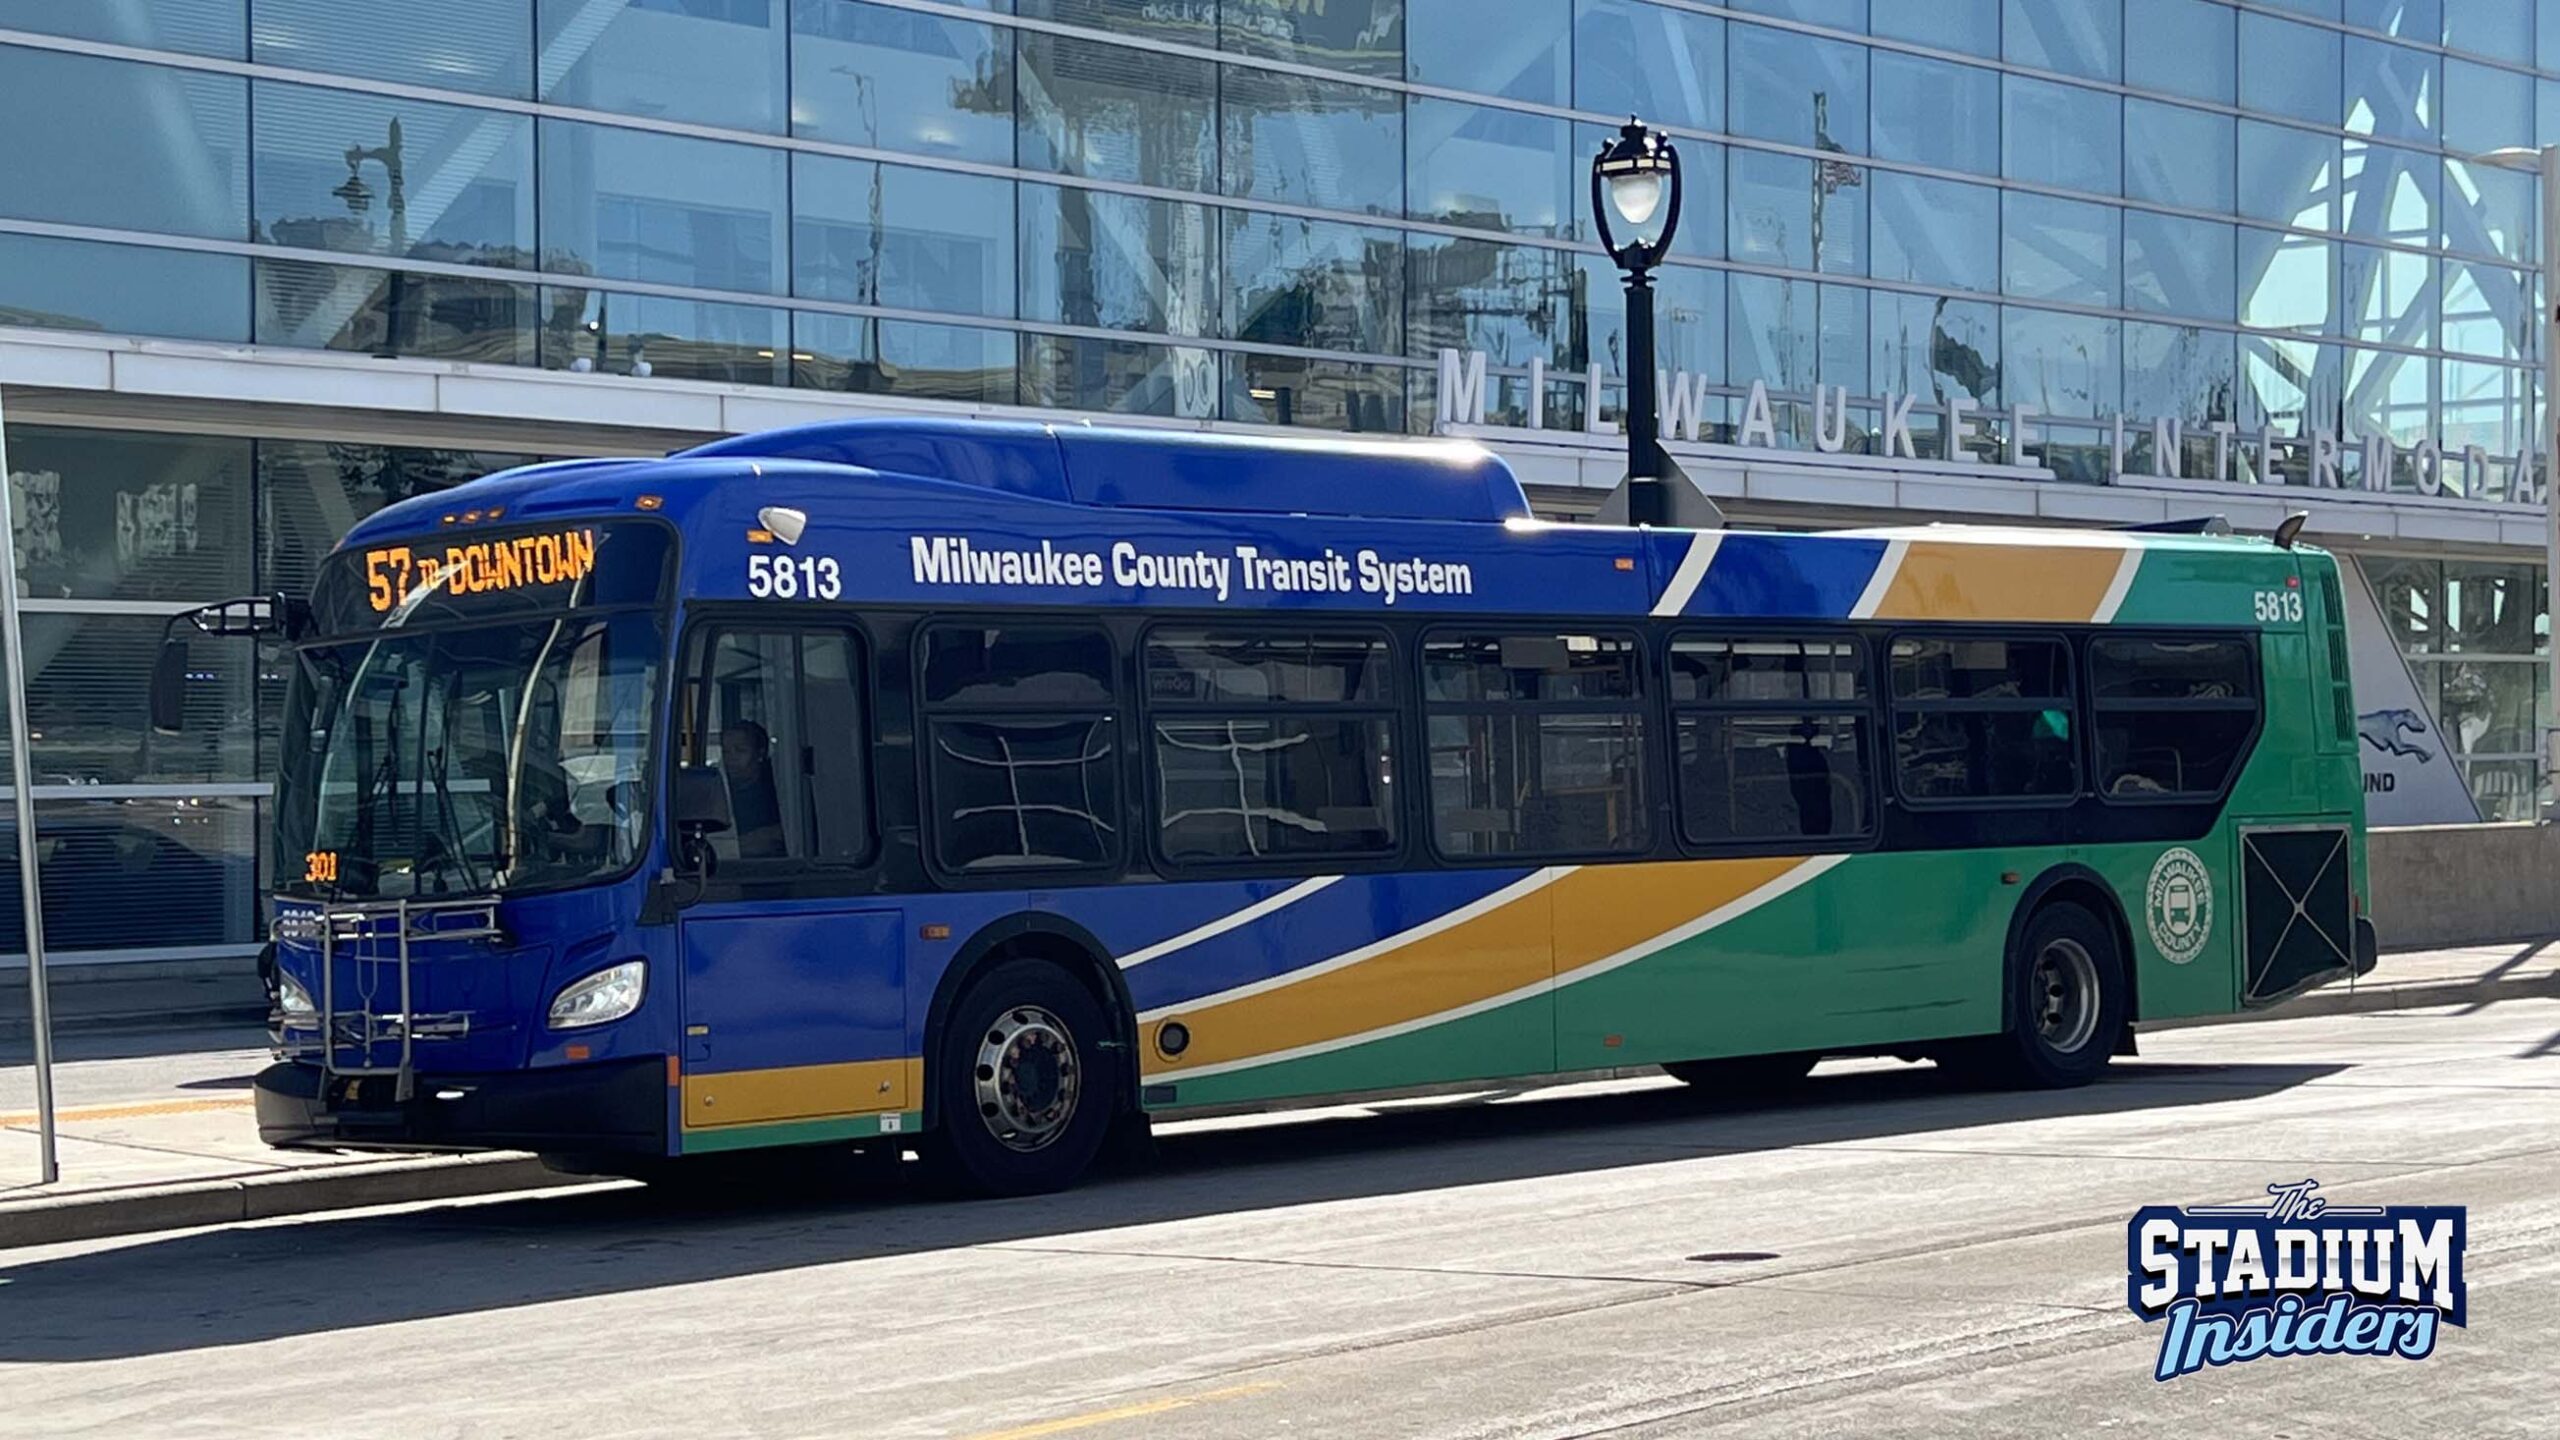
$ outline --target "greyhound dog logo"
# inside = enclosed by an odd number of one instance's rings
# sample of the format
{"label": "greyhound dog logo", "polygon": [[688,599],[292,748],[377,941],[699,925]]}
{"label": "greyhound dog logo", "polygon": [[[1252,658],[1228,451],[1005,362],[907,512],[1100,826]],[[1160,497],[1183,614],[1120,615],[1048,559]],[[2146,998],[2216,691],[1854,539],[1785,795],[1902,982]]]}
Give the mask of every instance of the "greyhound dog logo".
{"label": "greyhound dog logo", "polygon": [[2435,751],[2410,737],[2432,733],[2426,719],[2414,711],[2400,707],[2364,713],[2357,718],[2363,742],[2390,756],[2413,756],[2422,764],[2435,759]]}

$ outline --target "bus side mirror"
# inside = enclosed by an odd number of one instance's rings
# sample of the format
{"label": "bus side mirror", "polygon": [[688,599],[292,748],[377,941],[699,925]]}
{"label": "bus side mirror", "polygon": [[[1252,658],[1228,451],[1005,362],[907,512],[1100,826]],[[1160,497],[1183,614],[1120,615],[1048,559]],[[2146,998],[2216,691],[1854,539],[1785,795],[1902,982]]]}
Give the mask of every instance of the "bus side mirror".
{"label": "bus side mirror", "polygon": [[155,733],[174,736],[183,733],[190,647],[185,637],[171,633],[164,633],[150,676],[148,697],[150,724]]}

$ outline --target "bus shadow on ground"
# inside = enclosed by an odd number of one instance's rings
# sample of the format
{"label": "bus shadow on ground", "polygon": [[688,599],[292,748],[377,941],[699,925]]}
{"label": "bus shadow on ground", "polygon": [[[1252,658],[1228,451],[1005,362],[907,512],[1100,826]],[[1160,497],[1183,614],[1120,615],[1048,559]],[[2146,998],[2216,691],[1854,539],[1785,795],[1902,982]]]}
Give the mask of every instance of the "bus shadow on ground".
{"label": "bus shadow on ground", "polygon": [[835,1264],[1326,1202],[2028,1121],[2224,1103],[2274,1094],[2346,1070],[2343,1064],[2142,1064],[2080,1090],[2020,1093],[1964,1091],[1925,1066],[1821,1076],[1788,1101],[1754,1104],[1672,1087],[1488,1103],[1506,1090],[1372,1113],[1183,1133],[1161,1140],[1154,1160],[1061,1195],[1002,1201],[942,1202],[893,1177],[862,1184],[742,1185],[732,1194],[625,1187],[192,1233],[0,1268],[0,1362],[86,1361],[171,1353]]}

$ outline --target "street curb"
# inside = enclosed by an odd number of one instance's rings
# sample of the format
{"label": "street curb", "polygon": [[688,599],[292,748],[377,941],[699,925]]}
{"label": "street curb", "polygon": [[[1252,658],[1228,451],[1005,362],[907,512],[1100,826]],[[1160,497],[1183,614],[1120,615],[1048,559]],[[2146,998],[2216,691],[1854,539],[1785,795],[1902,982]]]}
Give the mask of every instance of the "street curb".
{"label": "street curb", "polygon": [[2337,983],[2282,1002],[2266,1010],[2174,1018],[2137,1024],[2138,1032],[2321,1016],[2373,1013],[2454,1005],[2482,1005],[2518,999],[2560,998],[2560,972],[2545,975],[2495,980],[2471,979],[2362,985],[2352,989]]}
{"label": "street curb", "polygon": [[344,1209],[575,1185],[587,1182],[548,1169],[535,1157],[505,1153],[344,1164],[207,1181],[195,1181],[0,1204],[0,1250],[222,1224]]}

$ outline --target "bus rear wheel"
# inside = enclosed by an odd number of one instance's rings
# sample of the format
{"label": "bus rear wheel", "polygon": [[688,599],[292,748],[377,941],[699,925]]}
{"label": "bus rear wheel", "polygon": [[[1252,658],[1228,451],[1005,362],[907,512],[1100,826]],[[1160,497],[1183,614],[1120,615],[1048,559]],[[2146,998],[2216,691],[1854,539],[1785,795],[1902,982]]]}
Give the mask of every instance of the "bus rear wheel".
{"label": "bus rear wheel", "polygon": [[2009,1024],[2004,1034],[1986,1041],[1963,1069],[1983,1072],[1985,1078],[2029,1088],[2063,1088],[2089,1083],[2105,1068],[2128,1016],[2125,959],[2111,926],[2078,903],[2058,902],[2040,908],[2023,929],[2007,966]]}
{"label": "bus rear wheel", "polygon": [[1746,1099],[1798,1089],[1807,1079],[1820,1056],[1810,1051],[1664,1063],[1661,1068],[1686,1086],[1721,1097]]}
{"label": "bus rear wheel", "polygon": [[1070,1186],[1086,1172],[1107,1138],[1118,1102],[1118,1079],[1101,1046],[1112,1031],[1102,1007],[1085,987],[1057,966],[1037,960],[1007,960],[971,984],[954,1007],[933,1061],[931,1080],[938,1130],[930,1151],[946,1187],[968,1194],[996,1196],[1044,1193]]}

